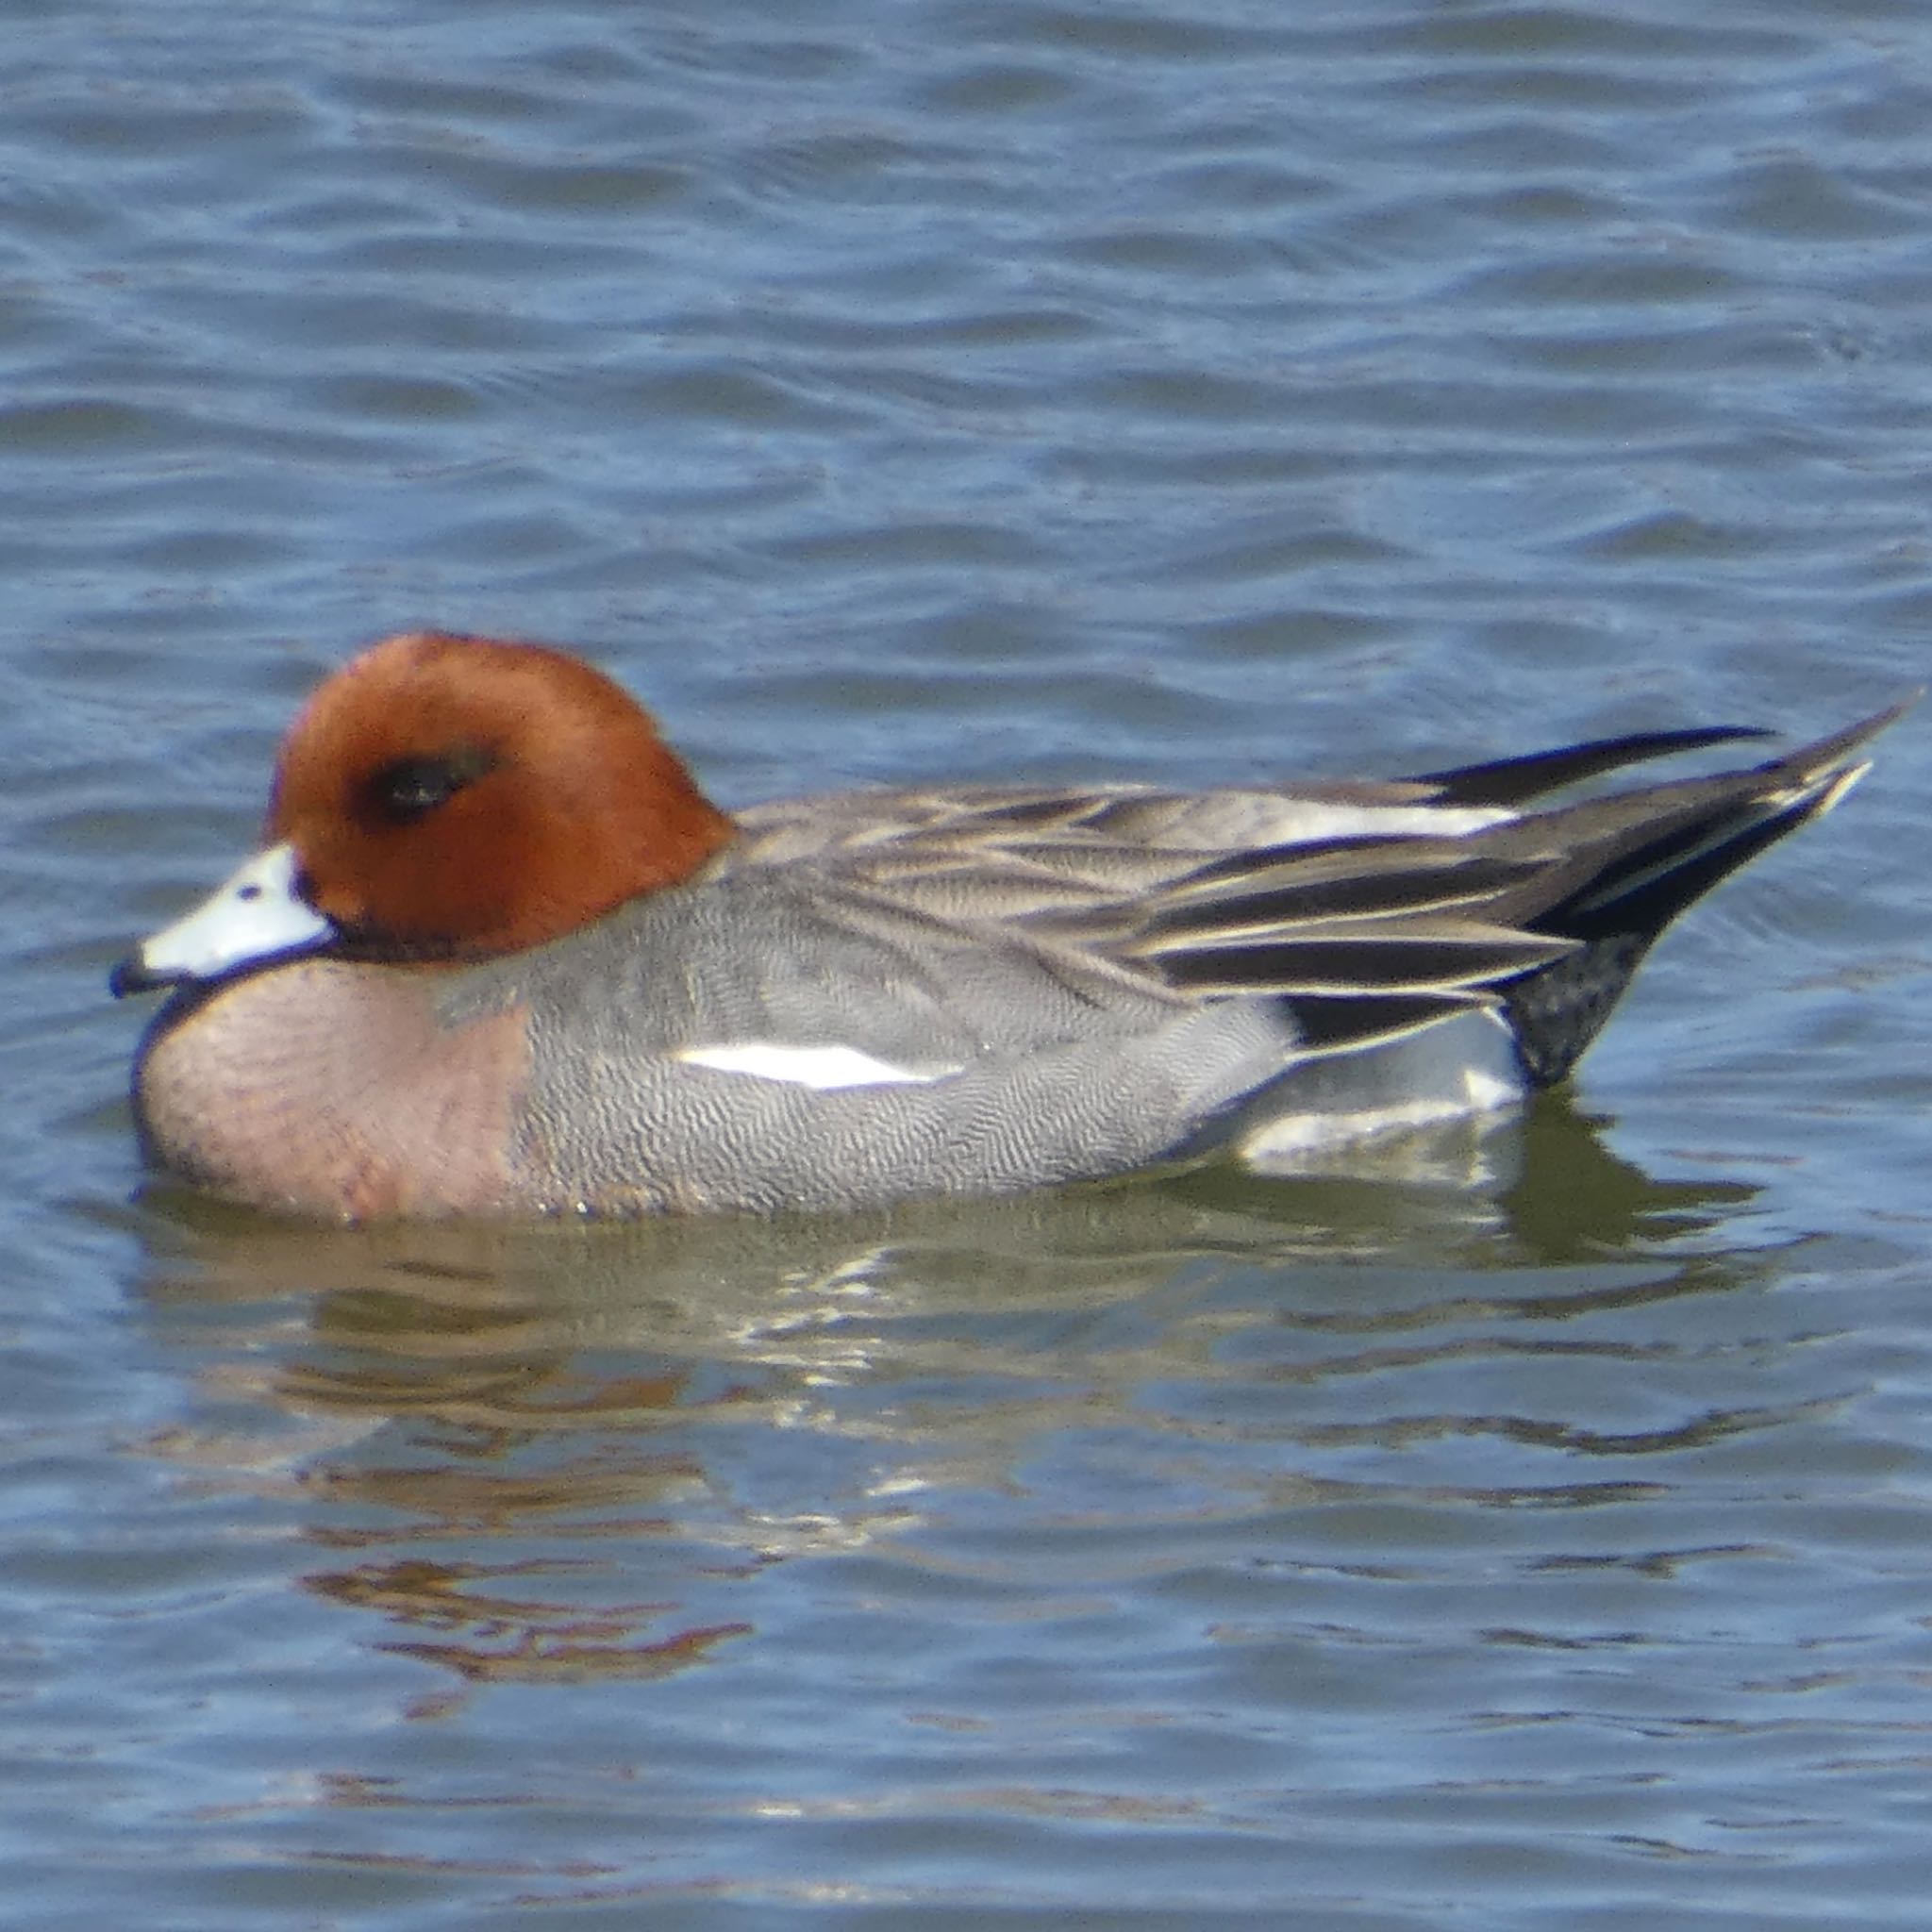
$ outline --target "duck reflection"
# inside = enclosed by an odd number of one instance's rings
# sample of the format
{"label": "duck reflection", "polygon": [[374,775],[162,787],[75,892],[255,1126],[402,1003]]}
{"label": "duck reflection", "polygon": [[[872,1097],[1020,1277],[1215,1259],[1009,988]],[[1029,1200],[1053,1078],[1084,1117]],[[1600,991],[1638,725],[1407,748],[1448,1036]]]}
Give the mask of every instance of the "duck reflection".
{"label": "duck reflection", "polygon": [[[732,1613],[732,1588],[782,1562],[899,1542],[924,1524],[936,1496],[1010,1492],[1045,1431],[1150,1426],[1149,1388],[1317,1381],[1471,1350],[1471,1324],[1545,1323],[1734,1284],[1739,1266],[1704,1239],[1752,1194],[1733,1183],[1656,1181],[1607,1150],[1594,1125],[1553,1095],[1522,1122],[1485,1133],[1464,1124],[1386,1150],[1382,1167],[1270,1180],[1218,1168],[996,1202],[904,1204],[858,1215],[603,1224],[315,1225],[158,1191],[146,1203],[149,1313],[182,1351],[203,1353],[202,1417],[151,1446],[214,1479],[254,1486],[293,1507],[302,1537],[328,1557],[304,1579],[318,1595],[386,1620],[381,1646],[437,1664],[466,1682],[659,1677],[701,1664],[757,1622]],[[1268,1338],[1265,1363],[1236,1347],[1241,1336]]]}

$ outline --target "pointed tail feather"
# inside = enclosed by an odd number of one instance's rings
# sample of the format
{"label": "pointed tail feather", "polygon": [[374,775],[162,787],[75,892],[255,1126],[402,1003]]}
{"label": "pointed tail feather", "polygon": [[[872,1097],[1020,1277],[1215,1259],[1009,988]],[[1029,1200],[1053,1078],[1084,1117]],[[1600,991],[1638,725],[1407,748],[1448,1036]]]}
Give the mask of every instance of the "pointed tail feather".
{"label": "pointed tail feather", "polygon": [[1540,1086],[1565,1076],[1603,1027],[1650,946],[1675,917],[1728,875],[1782,838],[1832,808],[1870,767],[1854,755],[1918,701],[1915,695],[1839,732],[1747,771],[1665,785],[1539,815],[1499,835],[1505,841],[1538,829],[1571,851],[1571,889],[1541,908],[1516,908],[1529,929],[1579,942],[1573,952],[1499,987],[1527,1077]]}

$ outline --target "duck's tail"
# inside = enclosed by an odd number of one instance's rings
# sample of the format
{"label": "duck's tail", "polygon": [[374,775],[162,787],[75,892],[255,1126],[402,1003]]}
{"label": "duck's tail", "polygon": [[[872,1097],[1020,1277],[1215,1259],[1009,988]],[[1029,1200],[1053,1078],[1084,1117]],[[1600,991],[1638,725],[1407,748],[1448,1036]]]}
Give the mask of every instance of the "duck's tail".
{"label": "duck's tail", "polygon": [[[1824,738],[1751,769],[1647,788],[1533,814],[1482,837],[1501,855],[1548,858],[1548,870],[1493,911],[1534,932],[1573,941],[1573,950],[1494,989],[1512,1028],[1525,1074],[1536,1085],[1551,1084],[1567,1074],[1607,1021],[1648,949],[1674,919],[1732,872],[1838,803],[1869,768],[1860,750],[1918,701],[1912,697]],[[1439,774],[1446,795],[1493,774],[1494,767]],[[1714,741],[1705,734],[1686,734],[1667,750]]]}
{"label": "duck's tail", "polygon": [[1205,996],[1279,996],[1291,1007],[1301,1054],[1343,1055],[1376,1047],[1477,1007],[1498,1012],[1509,1024],[1526,1081],[1542,1086],[1563,1078],[1602,1028],[1649,947],[1680,912],[1727,874],[1837,802],[1866,770],[1861,749],[1914,702],[1914,698],[1760,765],[1517,813],[1520,803],[1651,758],[1763,734],[1728,728],[1626,737],[1406,780],[1416,802],[1453,808],[1497,808],[1500,823],[1445,832],[1350,836],[1238,855],[1176,880],[1145,908],[1128,957],[1157,965],[1171,986]]}

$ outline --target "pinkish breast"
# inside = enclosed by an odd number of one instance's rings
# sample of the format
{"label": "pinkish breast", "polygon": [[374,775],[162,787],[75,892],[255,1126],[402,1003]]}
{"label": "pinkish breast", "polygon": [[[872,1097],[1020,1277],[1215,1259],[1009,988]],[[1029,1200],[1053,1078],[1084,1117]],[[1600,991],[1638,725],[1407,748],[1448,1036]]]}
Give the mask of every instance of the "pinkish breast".
{"label": "pinkish breast", "polygon": [[541,1207],[520,1196],[514,1174],[513,1129],[530,1074],[526,1013],[513,1005],[451,1024],[439,1017],[435,994],[449,967],[374,967],[308,959],[242,978],[174,1020],[165,1014],[144,1045],[136,1074],[135,1102],[150,1147],[166,1167],[252,1203],[356,1218]]}

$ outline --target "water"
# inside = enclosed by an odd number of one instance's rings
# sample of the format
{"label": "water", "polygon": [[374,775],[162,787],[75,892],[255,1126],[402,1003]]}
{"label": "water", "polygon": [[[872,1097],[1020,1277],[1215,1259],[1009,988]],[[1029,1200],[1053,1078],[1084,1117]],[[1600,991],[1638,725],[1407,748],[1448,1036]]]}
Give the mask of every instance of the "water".
{"label": "water", "polygon": [[1932,21],[1895,6],[1028,5],[212,5],[0,7],[0,535],[10,601],[0,661],[0,873],[9,921],[0,1450],[0,1920],[36,1928],[778,1926],[1918,1927],[1932,1865],[1932,1320],[1928,1320],[1927,734],[1908,722],[1846,808],[1730,886],[1665,945],[1576,1086],[1509,1133],[1442,1135],[1362,1172],[1289,1185],[1219,1173],[1007,1203],[786,1224],[341,1231],[265,1221],[142,1182],[122,1094],[140,1014],[103,996],[109,961],[248,849],[275,740],[300,692],[367,637],[425,621],[578,643],[647,695],[724,800],[922,774],[1214,778],[1413,770],[1577,736],[1716,720],[1819,729],[1926,675]]}

